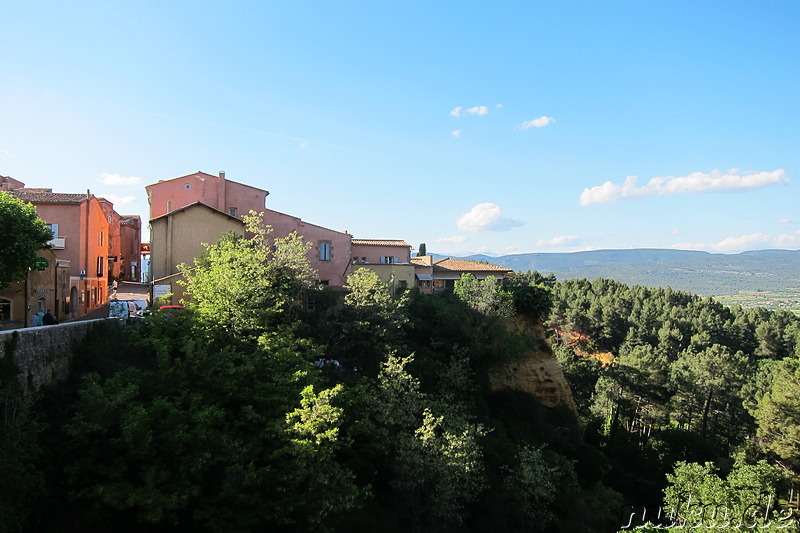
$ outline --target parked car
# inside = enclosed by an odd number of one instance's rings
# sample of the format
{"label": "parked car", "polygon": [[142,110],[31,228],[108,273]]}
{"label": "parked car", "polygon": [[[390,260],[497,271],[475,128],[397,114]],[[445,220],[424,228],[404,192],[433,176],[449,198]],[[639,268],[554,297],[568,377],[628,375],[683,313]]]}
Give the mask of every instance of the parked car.
{"label": "parked car", "polygon": [[175,316],[180,316],[188,313],[184,306],[178,305],[164,305],[159,307],[158,312],[167,318],[171,318]]}
{"label": "parked car", "polygon": [[116,318],[124,320],[137,316],[137,306],[133,301],[125,300],[113,300],[109,302],[109,309],[108,318]]}

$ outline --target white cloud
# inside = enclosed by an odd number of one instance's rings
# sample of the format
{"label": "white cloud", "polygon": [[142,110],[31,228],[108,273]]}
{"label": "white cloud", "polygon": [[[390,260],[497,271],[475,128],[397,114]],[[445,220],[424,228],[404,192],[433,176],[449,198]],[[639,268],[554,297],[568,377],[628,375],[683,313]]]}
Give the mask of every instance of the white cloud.
{"label": "white cloud", "polygon": [[103,197],[112,202],[115,207],[120,206],[137,203],[137,199],[133,196],[128,195],[128,196],[121,197],[116,195],[103,195]]}
{"label": "white cloud", "polygon": [[791,219],[785,218],[784,218],[780,220],[779,223],[784,224],[791,224],[795,223],[795,221]]}
{"label": "white cloud", "polygon": [[307,141],[303,141],[297,146],[302,149],[306,149],[310,147],[310,143]]}
{"label": "white cloud", "polygon": [[518,129],[524,131],[533,128],[539,128],[544,127],[556,121],[553,117],[543,116],[524,122],[518,126]]}
{"label": "white cloud", "polygon": [[474,115],[483,116],[489,113],[489,110],[487,106],[477,106],[469,108],[465,111],[468,113]]}
{"label": "white cloud", "polygon": [[451,133],[454,137],[458,137],[461,135],[462,131],[463,130],[458,129],[451,132]]}
{"label": "white cloud", "polygon": [[678,235],[682,233],[682,231],[676,228],[672,228],[668,233],[668,234],[673,235]]}
{"label": "white cloud", "polygon": [[142,181],[140,177],[128,177],[118,174],[102,173],[98,179],[103,184],[111,186],[135,186],[141,184]]}
{"label": "white cloud", "polygon": [[615,184],[608,180],[601,185],[590,188],[585,188],[579,199],[581,207],[597,203],[610,203],[626,198],[636,198],[655,195],[665,195],[704,192],[718,192],[753,189],[774,185],[782,185],[788,182],[783,169],[743,173],[738,169],[732,169],[727,172],[715,170],[708,173],[696,172],[680,177],[667,176],[652,178],[645,186],[637,187],[637,176],[628,176],[622,185]]}
{"label": "white cloud", "polygon": [[498,109],[502,109],[503,107],[503,105],[501,104],[496,104],[495,108]]}
{"label": "white cloud", "polygon": [[771,248],[786,249],[795,249],[800,248],[800,231],[792,233],[773,236],[762,233],[757,233],[735,237],[729,237],[716,243],[677,243],[672,245],[671,248],[676,249],[683,249],[702,250],[714,252],[735,252],[759,249],[767,249]]}
{"label": "white cloud", "polygon": [[459,244],[465,241],[468,237],[461,235],[457,236],[447,237],[436,239],[437,244],[438,243]]}
{"label": "white cloud", "polygon": [[456,117],[456,118],[461,116],[461,111],[462,113],[463,108],[462,106],[458,106],[456,107],[449,112],[450,116]]}
{"label": "white cloud", "polygon": [[522,225],[522,222],[512,219],[504,218],[501,209],[497,204],[491,203],[482,203],[475,206],[468,212],[457,217],[457,227],[462,231],[472,232],[489,231],[504,231]]}
{"label": "white cloud", "polygon": [[537,246],[542,247],[555,247],[572,246],[576,244],[579,240],[577,236],[571,235],[563,235],[547,240],[541,239],[536,242]]}

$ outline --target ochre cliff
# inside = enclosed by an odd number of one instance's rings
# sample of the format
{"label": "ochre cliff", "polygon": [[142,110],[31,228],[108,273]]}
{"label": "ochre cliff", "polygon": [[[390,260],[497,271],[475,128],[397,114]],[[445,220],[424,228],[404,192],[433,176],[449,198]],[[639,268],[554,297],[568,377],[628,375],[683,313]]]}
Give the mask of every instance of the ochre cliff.
{"label": "ochre cliff", "polygon": [[570,387],[565,378],[560,364],[551,352],[537,346],[545,346],[546,342],[542,326],[525,317],[518,316],[508,321],[508,326],[512,331],[526,335],[536,340],[533,345],[538,347],[528,350],[523,358],[496,370],[490,377],[490,389],[494,391],[504,389],[512,389],[526,392],[532,395],[544,406],[550,407],[565,405],[574,411],[576,410]]}

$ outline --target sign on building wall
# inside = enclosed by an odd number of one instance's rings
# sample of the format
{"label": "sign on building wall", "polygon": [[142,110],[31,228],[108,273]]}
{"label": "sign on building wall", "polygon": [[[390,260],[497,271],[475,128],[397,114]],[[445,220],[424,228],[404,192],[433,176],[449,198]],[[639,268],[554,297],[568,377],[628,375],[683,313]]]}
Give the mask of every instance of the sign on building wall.
{"label": "sign on building wall", "polygon": [[143,254],[149,254],[150,252],[150,243],[141,243],[140,246],[140,253]]}
{"label": "sign on building wall", "polygon": [[172,293],[171,288],[171,284],[157,284],[153,286],[153,298],[159,298]]}

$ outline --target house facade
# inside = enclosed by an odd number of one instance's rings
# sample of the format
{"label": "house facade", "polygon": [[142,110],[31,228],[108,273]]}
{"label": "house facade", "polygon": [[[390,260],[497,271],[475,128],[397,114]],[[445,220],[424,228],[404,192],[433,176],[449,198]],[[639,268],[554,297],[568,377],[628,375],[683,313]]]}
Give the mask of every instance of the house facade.
{"label": "house facade", "polygon": [[411,261],[411,247],[406,241],[389,239],[352,239],[351,252],[353,269],[366,268],[375,271],[383,282],[389,284],[392,291],[415,287],[415,267]]}
{"label": "house facade", "polygon": [[224,233],[233,232],[243,236],[245,232],[244,221],[199,202],[188,205],[150,220],[151,245],[150,266],[153,279],[153,291],[151,299],[170,294],[169,303],[178,305],[185,295],[183,286],[176,282],[183,278],[178,269],[178,265],[184,263],[189,266],[193,266],[195,258],[201,255],[205,250],[203,243],[216,243]]}
{"label": "house facade", "polygon": [[138,282],[141,278],[141,231],[142,225],[141,218],[137,215],[123,215],[120,219],[119,225],[120,229],[120,236],[119,279],[124,280]]}
{"label": "house facade", "polygon": [[159,181],[145,187],[150,207],[150,220],[155,219],[167,213],[195,203],[201,203],[219,211],[240,219],[251,211],[261,212],[266,209],[266,198],[270,192],[258,188],[226,179],[225,172],[221,171],[217,176],[198,171],[192,174],[172,179]]}
{"label": "house facade", "polygon": [[422,291],[423,287],[422,283],[430,278],[430,292],[437,292],[452,289],[456,280],[460,279],[464,273],[472,274],[476,279],[482,280],[491,277],[497,279],[502,283],[505,278],[513,276],[513,270],[488,263],[446,257],[435,261],[432,256],[414,257],[414,264],[417,269],[416,274],[418,285]]}
{"label": "house facade", "polygon": [[[146,187],[150,209],[151,226],[155,220],[191,205],[201,204],[220,213],[240,220],[252,211],[262,216],[264,223],[273,228],[269,238],[282,238],[295,231],[313,245],[308,254],[310,265],[318,271],[318,280],[322,285],[342,286],[350,270],[350,257],[351,235],[306,222],[300,218],[266,208],[267,191],[226,179],[224,171],[215,176],[200,171],[186,176],[157,182]],[[151,237],[151,273],[153,281],[175,273],[175,266],[180,262],[190,263],[193,257],[187,257],[181,252],[169,252],[159,248],[166,244]],[[229,229],[226,221],[216,230],[205,233],[220,235]],[[220,222],[225,218],[205,216],[205,223]],[[173,224],[181,224],[185,217],[173,218]],[[173,261],[181,260],[167,266],[163,261]],[[192,231],[187,231],[184,237],[191,238]],[[216,242],[215,237],[201,242]],[[151,228],[151,236],[155,231]]]}
{"label": "house facade", "polygon": [[53,250],[45,249],[38,252],[37,266],[27,274],[25,280],[14,283],[0,290],[0,330],[6,330],[26,327],[30,325],[31,314],[39,311],[46,312],[50,310],[56,319],[61,320],[69,318],[68,305],[70,271],[70,265],[68,261],[57,258]]}
{"label": "house facade", "polygon": [[69,289],[59,306],[61,319],[72,318],[82,315],[103,304],[106,300],[108,288],[108,241],[110,227],[107,216],[99,200],[88,191],[84,194],[53,193],[51,189],[18,188],[8,191],[13,195],[35,206],[38,216],[48,224],[54,234],[50,244],[56,258],[69,263]]}

